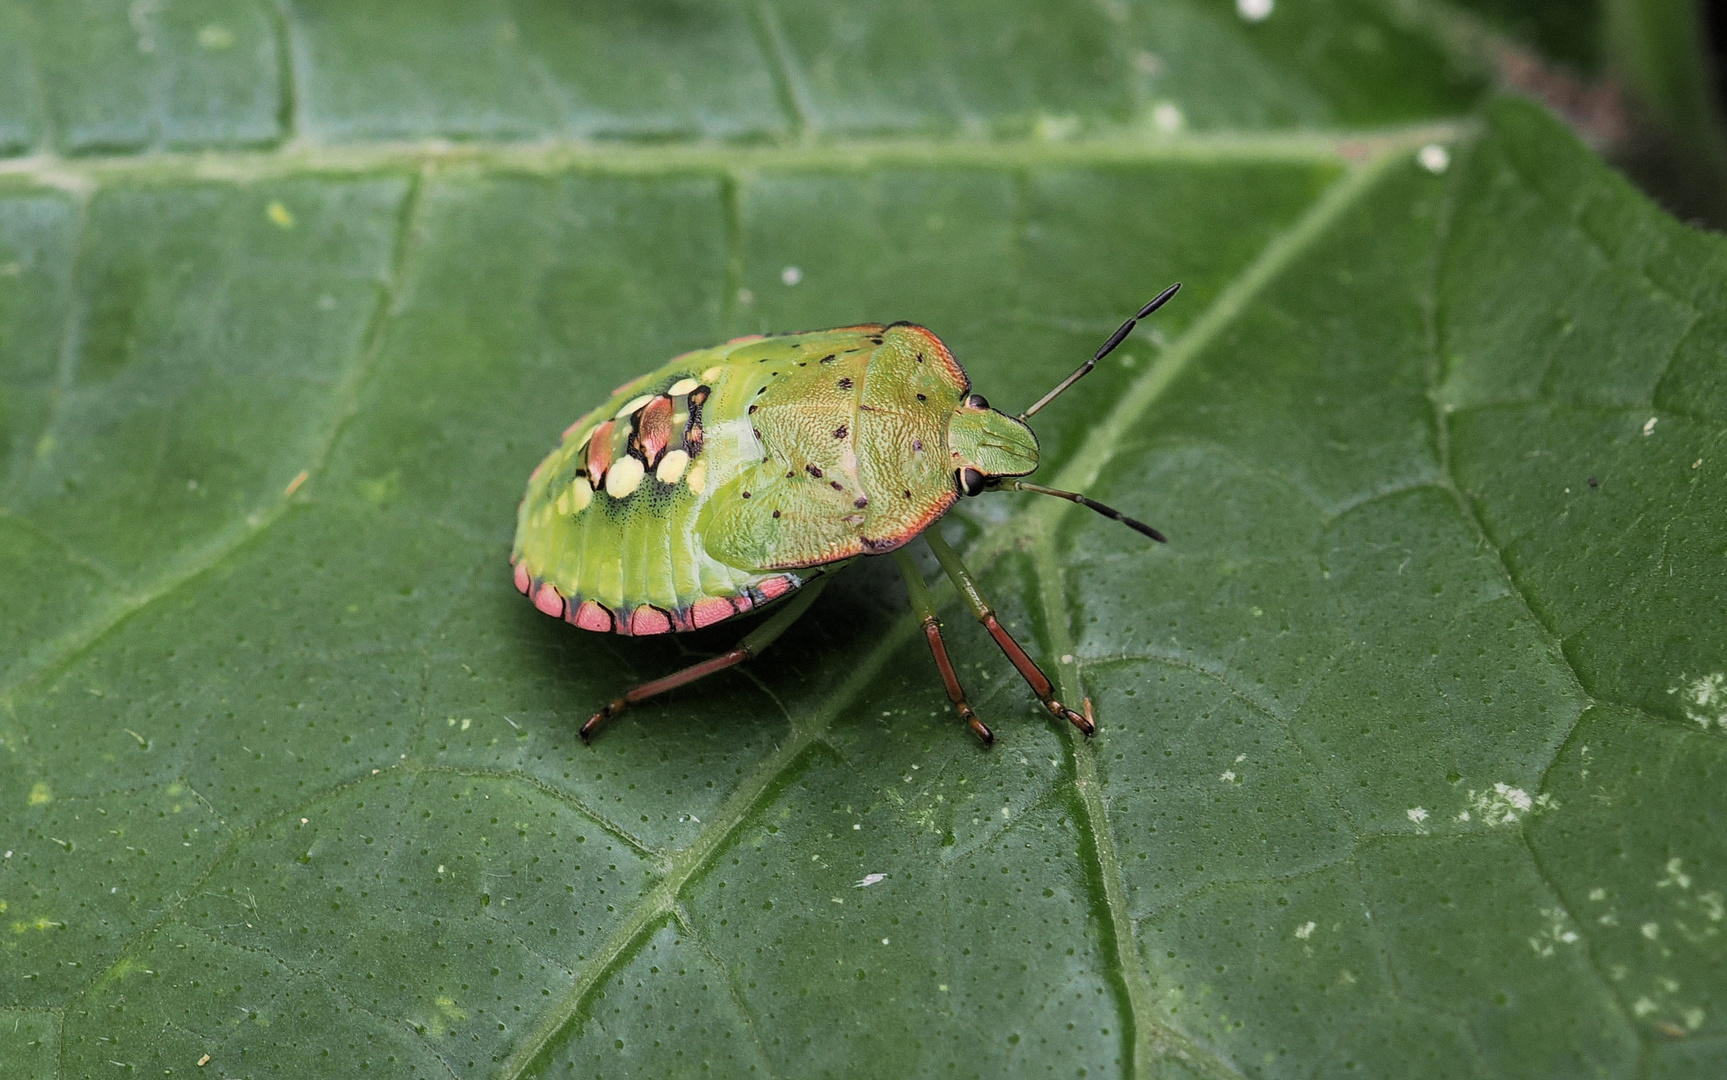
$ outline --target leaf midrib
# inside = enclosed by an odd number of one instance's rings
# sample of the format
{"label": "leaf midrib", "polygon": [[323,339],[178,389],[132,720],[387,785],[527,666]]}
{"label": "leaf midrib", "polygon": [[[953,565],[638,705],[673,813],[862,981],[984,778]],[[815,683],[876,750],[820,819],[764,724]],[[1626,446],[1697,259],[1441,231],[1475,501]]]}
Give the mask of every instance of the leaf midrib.
{"label": "leaf midrib", "polygon": [[533,174],[593,171],[631,175],[671,175],[695,172],[745,176],[754,172],[800,171],[845,172],[897,166],[1017,168],[1155,162],[1329,162],[1370,159],[1392,147],[1455,139],[1462,125],[1450,119],[1371,129],[1204,133],[1155,136],[1123,134],[1062,140],[1021,137],[1006,139],[860,138],[736,146],[715,141],[648,145],[562,138],[537,141],[480,140],[459,142],[435,139],[337,144],[291,142],[275,149],[66,156],[47,151],[0,160],[0,184],[23,184],[87,194],[102,182],[257,181],[310,174],[337,176],[434,168]]}

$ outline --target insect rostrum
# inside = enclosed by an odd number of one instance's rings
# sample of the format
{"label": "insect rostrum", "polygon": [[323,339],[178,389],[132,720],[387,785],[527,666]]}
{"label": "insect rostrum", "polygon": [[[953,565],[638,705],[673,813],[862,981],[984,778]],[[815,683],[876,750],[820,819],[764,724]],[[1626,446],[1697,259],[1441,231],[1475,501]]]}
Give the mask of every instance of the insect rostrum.
{"label": "insect rostrum", "polygon": [[566,428],[560,445],[535,468],[520,506],[512,558],[515,585],[543,612],[590,631],[646,636],[704,628],[772,603],[777,609],[730,652],[634,688],[604,706],[580,730],[584,739],[627,706],[755,656],[808,609],[832,572],[859,556],[890,555],[898,562],[950,699],[970,728],[987,745],[994,737],[969,706],[943,645],[933,601],[904,545],[921,533],[971,609],[1051,714],[1090,734],[1095,730],[1088,702],[1083,716],[1055,699],[1053,684],[999,623],[960,559],[931,527],[960,497],[1004,490],[1032,491],[1078,502],[1161,541],[1158,531],[1083,496],[1019,481],[1038,467],[1038,442],[1025,421],[1096,365],[1143,319],[1175,295],[1179,284],[1164,291],[1125,323],[1086,363],[1016,419],[991,407],[938,337],[915,323],[870,324],[774,336],[753,335],[685,354],[617,389],[610,400]]}

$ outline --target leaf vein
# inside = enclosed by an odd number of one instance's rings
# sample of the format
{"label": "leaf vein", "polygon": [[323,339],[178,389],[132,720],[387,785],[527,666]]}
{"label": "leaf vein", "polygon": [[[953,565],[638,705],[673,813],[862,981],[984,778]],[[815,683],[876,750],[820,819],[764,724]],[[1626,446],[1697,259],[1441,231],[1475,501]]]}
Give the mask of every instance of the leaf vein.
{"label": "leaf vein", "polygon": [[[37,684],[56,671],[65,669],[131,616],[161,600],[228,559],[279,521],[293,504],[292,496],[283,493],[245,516],[184,557],[171,563],[154,581],[138,591],[118,597],[79,626],[53,639],[46,648],[30,655],[0,687],[0,702],[12,702],[19,692]],[[380,353],[407,263],[422,183],[416,174],[405,193],[399,215],[390,273],[382,288],[364,341],[334,386],[329,430],[315,451],[306,472],[314,479],[323,473],[338,442],[358,409],[358,387]]]}

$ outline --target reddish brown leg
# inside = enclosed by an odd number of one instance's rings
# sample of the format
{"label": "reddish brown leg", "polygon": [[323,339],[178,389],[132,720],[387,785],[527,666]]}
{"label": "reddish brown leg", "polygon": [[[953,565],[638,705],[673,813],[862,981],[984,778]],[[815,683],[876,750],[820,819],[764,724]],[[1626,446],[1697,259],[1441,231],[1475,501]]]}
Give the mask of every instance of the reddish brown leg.
{"label": "reddish brown leg", "polygon": [[607,704],[583,725],[579,733],[585,744],[590,742],[593,734],[601,725],[625,711],[628,706],[687,684],[756,656],[795,622],[810,606],[825,586],[828,577],[821,576],[802,588],[782,608],[743,639],[738,646],[720,656],[692,665],[665,677],[633,687]]}
{"label": "reddish brown leg", "polygon": [[992,745],[994,738],[993,733],[977,716],[967,701],[947,654],[941,634],[938,620],[931,616],[923,621],[924,630],[950,700],[963,720],[984,745]]}
{"label": "reddish brown leg", "polygon": [[1053,684],[1035,663],[999,623],[992,608],[983,599],[972,577],[951,547],[932,528],[924,534],[936,556],[974,613],[1052,716],[1070,723],[1088,737],[1095,733],[1095,724],[1089,713],[1083,715],[1067,707],[1055,697]]}
{"label": "reddish brown leg", "polygon": [[947,693],[956,710],[972,731],[987,746],[994,742],[993,732],[978,718],[968,702],[947,654],[932,599],[915,564],[901,547],[893,553],[906,580],[914,612],[921,622]]}

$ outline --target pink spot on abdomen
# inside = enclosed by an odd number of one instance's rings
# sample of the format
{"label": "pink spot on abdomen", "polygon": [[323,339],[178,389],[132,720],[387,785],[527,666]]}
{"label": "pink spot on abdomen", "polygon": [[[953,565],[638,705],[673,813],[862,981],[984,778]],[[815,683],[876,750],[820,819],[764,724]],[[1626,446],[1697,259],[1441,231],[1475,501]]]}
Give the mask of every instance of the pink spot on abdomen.
{"label": "pink spot on abdomen", "polygon": [[750,342],[764,339],[766,335],[758,334],[751,334],[730,339],[725,343],[730,344],[737,344]]}
{"label": "pink spot on abdomen", "polygon": [[550,582],[541,584],[539,588],[534,594],[534,602],[537,608],[547,615],[560,618],[564,612],[564,599]]}
{"label": "pink spot on abdomen", "polygon": [[526,595],[531,591],[531,579],[525,563],[518,562],[515,566],[514,573],[514,583],[518,591]]}
{"label": "pink spot on abdomen", "polygon": [[649,605],[642,605],[633,612],[630,622],[631,633],[635,635],[651,635],[667,633],[672,630],[671,620],[665,612]]}
{"label": "pink spot on abdomen", "polygon": [[790,591],[793,587],[793,583],[790,578],[782,575],[767,579],[760,583],[757,587],[769,600],[775,599]]}
{"label": "pink spot on abdomen", "polygon": [[582,603],[576,610],[572,620],[574,624],[583,629],[596,632],[610,632],[613,628],[612,616],[608,609],[596,601],[590,599]]}
{"label": "pink spot on abdomen", "polygon": [[598,491],[603,485],[604,475],[611,465],[613,452],[612,437],[615,425],[613,421],[607,421],[596,429],[587,447],[587,467],[590,483]]}
{"label": "pink spot on abdomen", "polygon": [[639,411],[637,425],[637,441],[650,468],[657,464],[670,439],[670,420],[673,402],[669,397],[661,396],[655,398]]}
{"label": "pink spot on abdomen", "polygon": [[709,597],[697,601],[690,607],[690,621],[695,628],[703,628],[717,623],[733,616],[736,612],[731,602],[725,598]]}

